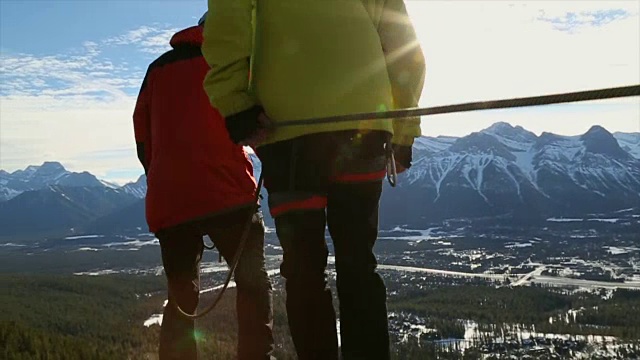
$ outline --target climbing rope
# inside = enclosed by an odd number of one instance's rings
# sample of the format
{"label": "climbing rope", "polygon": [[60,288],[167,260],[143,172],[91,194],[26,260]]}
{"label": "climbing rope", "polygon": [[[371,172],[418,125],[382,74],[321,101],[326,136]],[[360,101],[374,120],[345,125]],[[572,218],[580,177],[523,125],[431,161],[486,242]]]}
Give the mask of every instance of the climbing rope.
{"label": "climbing rope", "polygon": [[640,85],[619,87],[566,93],[510,99],[474,102],[423,108],[415,108],[375,112],[350,114],[299,120],[279,122],[273,125],[274,128],[330,123],[337,123],[353,121],[370,121],[384,119],[400,120],[413,117],[484,110],[512,108],[536,106],[584,101],[609,99],[625,97],[640,96]]}
{"label": "climbing rope", "polygon": [[[273,125],[272,128],[277,128],[315,124],[348,122],[349,121],[366,121],[386,119],[400,120],[413,117],[483,110],[536,106],[585,101],[640,96],[640,85],[620,87],[540,96],[488,101],[483,101],[423,108],[417,108],[365,113],[360,113],[282,122]],[[253,217],[258,208],[258,203],[263,183],[263,173],[261,173],[255,193],[254,202],[229,271],[224,283],[213,303],[200,313],[189,314],[179,307],[176,301],[171,301],[180,313],[187,318],[196,319],[205,316],[215,308],[225,293],[238,264],[250,232]],[[387,178],[393,187],[396,183],[396,175],[395,163],[387,165]],[[393,163],[393,152],[389,157]],[[171,291],[168,296],[171,298]]]}
{"label": "climbing rope", "polygon": [[[258,209],[261,189],[264,180],[262,171],[257,184],[257,185],[253,202],[249,216],[246,222],[234,257],[230,265],[230,269],[222,287],[214,301],[204,310],[200,313],[195,312],[192,314],[186,312],[180,307],[174,298],[172,302],[180,314],[188,318],[195,319],[203,317],[213,310],[221,300],[229,285],[232,277],[237,267],[251,230],[254,216]],[[171,300],[171,292],[169,292],[169,297]]]}

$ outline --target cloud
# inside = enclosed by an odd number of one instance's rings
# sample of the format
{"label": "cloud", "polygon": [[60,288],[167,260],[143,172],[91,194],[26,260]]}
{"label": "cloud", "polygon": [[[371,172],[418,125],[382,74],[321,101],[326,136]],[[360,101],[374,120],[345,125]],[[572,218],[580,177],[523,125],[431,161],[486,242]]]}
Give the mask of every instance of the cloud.
{"label": "cloud", "polygon": [[139,168],[136,157],[132,121],[132,115],[135,99],[125,98],[104,102],[90,97],[67,108],[58,104],[61,100],[42,97],[15,97],[10,99],[2,98],[0,109],[0,138],[0,168],[11,171],[32,164],[38,164],[50,160],[60,161],[71,170],[78,171],[86,170],[99,175],[115,168]]}
{"label": "cloud", "polygon": [[126,96],[125,90],[133,84],[128,76],[126,67],[115,65],[109,60],[100,58],[100,50],[96,44],[88,42],[80,54],[62,54],[39,56],[21,53],[0,55],[0,79],[3,83],[0,87],[0,95],[4,100],[23,97],[30,97],[61,100],[58,104],[51,101],[51,105],[69,106],[79,100],[84,100],[85,96],[100,98],[110,97],[114,98]]}
{"label": "cloud", "polygon": [[[554,2],[539,1],[510,3],[501,1],[463,2],[416,1],[407,3],[427,60],[427,78],[423,98],[426,104],[433,105],[486,99],[514,97],[624,85],[640,82],[640,22],[636,5],[633,9],[633,2],[623,2],[619,4],[629,16],[598,26],[583,26],[578,32],[570,33],[556,30],[553,24],[538,19],[541,10],[559,18],[568,7],[579,13],[583,8],[596,12],[598,6],[609,12],[616,2],[561,2],[562,7]],[[461,11],[461,2],[465,10]]]}
{"label": "cloud", "polygon": [[[132,47],[143,53],[157,55],[170,49],[169,40],[176,29],[164,27],[142,26],[118,36],[98,41],[85,41],[81,48],[58,54],[40,56],[23,53],[0,53],[0,97],[21,96],[51,96],[64,101],[64,97],[74,100],[84,100],[83,96],[92,95],[103,100],[107,97],[121,97],[133,93],[133,89],[138,87],[144,74],[131,68],[128,62],[115,63],[104,53],[114,49]],[[143,69],[149,59],[144,58]],[[68,102],[60,105],[69,106]],[[74,96],[82,97],[73,99]]]}
{"label": "cloud", "polygon": [[[640,3],[628,1],[584,1],[535,1],[525,2],[483,1],[477,2],[449,1],[410,1],[407,5],[425,54],[427,65],[425,88],[420,104],[425,107],[475,101],[540,95],[628,85],[640,83]],[[571,117],[573,122],[563,120],[561,113],[538,113],[532,108],[524,109],[539,116],[534,120],[522,111],[501,112],[500,119],[510,113],[509,120],[529,119],[525,127],[537,128],[543,125],[565,134],[574,134],[584,129],[586,123],[599,123],[609,128],[617,126],[640,131],[640,116],[637,109],[640,102],[637,98],[610,101],[629,105],[614,114],[600,102],[589,112],[580,112],[582,119]],[[478,128],[474,122],[482,122],[489,117],[497,118],[496,112],[475,113],[423,118],[423,128],[426,133],[434,134],[433,128],[445,133],[467,133]],[[467,122],[454,122],[455,118],[465,119]]]}
{"label": "cloud", "polygon": [[169,49],[169,41],[174,33],[180,29],[176,28],[162,28],[150,26],[141,26],[141,27],[131,30],[122,35],[105,40],[104,43],[108,45],[135,45],[139,51],[151,54],[157,55],[161,54]]}
{"label": "cloud", "polygon": [[[420,106],[431,106],[600,88],[640,83],[640,4],[635,1],[406,1],[427,61],[427,78]],[[154,56],[168,49],[170,36],[177,30],[167,25],[152,24],[125,31],[116,36],[84,42],[75,49],[52,55],[38,55],[23,53],[0,53],[0,169],[13,170],[48,160],[58,160],[74,171],[87,170],[111,180],[124,181],[129,175],[133,181],[142,170],[136,159],[131,118],[138,89],[147,66]],[[570,135],[582,133],[595,124],[601,124],[611,131],[640,131],[640,99],[633,98],[557,106],[434,116],[423,118],[423,130],[426,135],[465,135],[501,120],[521,125],[537,133],[547,131]]]}
{"label": "cloud", "polygon": [[623,9],[614,9],[610,10],[586,11],[575,13],[577,12],[569,12],[559,16],[548,16],[544,10],[541,11],[541,15],[537,18],[538,20],[552,24],[554,29],[573,33],[581,28],[590,27],[597,27],[605,25],[614,21],[623,19],[632,15],[629,12]]}
{"label": "cloud", "polygon": [[[115,168],[135,169],[129,172],[141,171],[135,155],[133,131],[131,118],[137,93],[149,61],[147,54],[152,55],[169,49],[168,39],[175,29],[146,26],[126,32],[120,36],[103,40],[86,41],[77,48],[56,54],[0,53],[0,169],[13,170],[48,160],[60,161],[72,170],[82,171],[87,170],[101,176],[110,176]],[[128,52],[127,61],[114,61],[112,55],[122,49]],[[139,56],[131,52],[130,48],[139,50]]]}

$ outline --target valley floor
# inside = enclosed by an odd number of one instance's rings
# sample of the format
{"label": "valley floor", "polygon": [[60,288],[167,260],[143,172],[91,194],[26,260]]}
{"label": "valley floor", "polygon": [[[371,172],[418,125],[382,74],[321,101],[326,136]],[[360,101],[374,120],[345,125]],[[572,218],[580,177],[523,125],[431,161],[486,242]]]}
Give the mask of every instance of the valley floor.
{"label": "valley floor", "polygon": [[[585,230],[568,222],[551,222],[546,229],[493,228],[484,229],[456,224],[419,230],[399,228],[381,232],[376,250],[389,295],[389,319],[395,359],[460,359],[555,358],[630,359],[640,358],[640,321],[630,314],[640,314],[640,241],[634,228],[623,228],[612,222],[604,222],[596,229]],[[154,359],[161,315],[166,296],[157,240],[150,234],[132,234],[112,236],[90,234],[57,239],[43,239],[27,243],[0,243],[0,285],[3,289],[0,299],[7,309],[0,316],[0,341],[5,359]],[[233,288],[218,310],[197,324],[201,335],[200,350],[204,358],[233,359],[235,331]],[[277,359],[294,358],[284,310],[283,282],[277,269],[283,253],[271,231],[268,235],[267,262],[275,287]],[[227,267],[217,261],[217,252],[207,252],[201,266],[204,304],[208,303],[226,275]],[[332,286],[336,283],[331,257],[329,272]]]}

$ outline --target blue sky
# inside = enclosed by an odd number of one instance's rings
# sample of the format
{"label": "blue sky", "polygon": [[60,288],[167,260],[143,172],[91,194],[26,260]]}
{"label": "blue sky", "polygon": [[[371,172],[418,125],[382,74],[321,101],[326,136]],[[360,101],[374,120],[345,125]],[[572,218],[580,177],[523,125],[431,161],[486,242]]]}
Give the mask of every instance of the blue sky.
{"label": "blue sky", "polygon": [[59,52],[62,50],[76,48],[85,41],[110,38],[125,31],[152,24],[181,27],[193,25],[206,9],[206,1],[189,0],[171,1],[117,0],[113,1],[93,0],[71,0],[67,1],[49,0],[3,0],[0,4],[2,12],[2,50],[16,50],[42,55]]}
{"label": "blue sky", "polygon": [[[90,171],[105,179],[122,183],[136,178],[142,171],[135,157],[131,115],[138,89],[148,63],[167,49],[170,36],[178,30],[193,25],[206,9],[206,0],[184,1],[113,0],[29,1],[0,0],[0,169],[11,171],[47,161],[59,161],[73,171]],[[410,1],[407,5],[427,60],[427,79],[420,105],[427,106],[636,84],[640,83],[640,6],[638,1]],[[612,131],[640,132],[640,99],[631,99],[504,111],[490,111],[423,118],[422,126],[424,135],[449,135],[462,136],[487,127],[498,120],[522,126],[538,134],[545,131],[568,135],[580,134],[596,123]]]}
{"label": "blue sky", "polygon": [[[111,77],[115,75],[136,80],[121,89],[128,94],[136,94],[136,82],[146,68],[149,62],[168,48],[168,38],[175,30],[194,25],[206,9],[206,1],[76,1],[32,1],[3,0],[0,4],[2,17],[0,36],[0,50],[7,55],[32,55],[36,57],[48,57],[55,56],[67,60],[74,56],[79,57],[88,57],[94,66],[102,64],[102,70],[108,70],[109,74],[97,75]],[[64,88],[66,81],[52,76],[46,79],[46,89]],[[2,95],[13,90],[1,87]],[[99,56],[90,56],[92,51],[99,51]],[[11,73],[3,73],[2,78],[11,77]],[[32,89],[39,88],[31,84]]]}

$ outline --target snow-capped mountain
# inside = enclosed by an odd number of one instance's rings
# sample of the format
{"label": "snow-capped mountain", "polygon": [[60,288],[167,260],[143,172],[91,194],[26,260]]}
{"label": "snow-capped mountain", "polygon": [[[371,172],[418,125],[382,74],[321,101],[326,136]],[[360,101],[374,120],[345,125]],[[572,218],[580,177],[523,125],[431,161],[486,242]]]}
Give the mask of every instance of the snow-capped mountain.
{"label": "snow-capped mountain", "polygon": [[89,222],[130,205],[136,202],[136,198],[120,189],[115,189],[105,186],[93,186],[89,187],[50,185],[41,189],[25,191],[11,199],[0,203],[0,236],[43,234],[49,232],[69,233]]}
{"label": "snow-capped mountain", "polygon": [[121,189],[125,192],[134,196],[141,199],[146,196],[147,188],[147,183],[145,175],[141,175],[135,182],[131,182],[124,185]]}
{"label": "snow-capped mountain", "polygon": [[412,223],[449,218],[505,215],[523,218],[600,212],[632,207],[640,207],[640,160],[632,155],[640,134],[617,134],[617,138],[600,126],[594,126],[582,136],[563,136],[547,133],[538,136],[520,127],[514,127],[506,123],[497,123],[484,130],[461,138],[419,138],[414,145],[414,160],[412,168],[400,176],[400,183],[396,189],[386,189],[382,202],[382,208],[395,208],[385,222],[398,223]]}
{"label": "snow-capped mountain", "polygon": [[0,170],[0,201],[7,200],[16,196],[21,192],[14,189],[7,187],[7,185],[11,179],[11,174],[3,170]]}
{"label": "snow-capped mountain", "polygon": [[120,186],[98,178],[89,172],[74,172],[68,171],[60,162],[45,162],[39,166],[33,165],[29,166],[22,170],[17,170],[11,173],[4,170],[0,170],[0,202],[9,200],[27,191],[40,190],[51,186],[74,187],[92,187],[117,189],[121,189],[125,192],[139,198],[144,198],[146,194],[146,177],[143,175],[135,182]]}
{"label": "snow-capped mountain", "polygon": [[[381,201],[380,221],[383,228],[405,225],[423,226],[449,219],[484,219],[538,220],[550,217],[569,217],[628,209],[640,213],[640,133],[617,133],[613,135],[600,126],[594,126],[582,136],[563,136],[547,133],[537,135],[520,127],[514,127],[506,123],[497,123],[488,128],[464,137],[423,137],[415,140],[412,168],[399,176],[399,185],[395,188],[385,187]],[[71,228],[107,229],[112,232],[122,228],[145,227],[144,198],[146,191],[146,179],[143,175],[136,181],[120,187],[100,180],[88,172],[78,173],[69,172],[59,163],[49,162],[10,173],[0,170],[0,215],[11,219],[0,225],[15,230],[12,234],[34,231],[67,231]],[[261,165],[257,157],[251,153],[255,176],[259,176]],[[272,224],[266,200],[261,204],[267,223]],[[38,229],[34,222],[49,224]],[[263,188],[262,195],[266,199],[267,193]]]}
{"label": "snow-capped mountain", "polygon": [[80,173],[67,171],[59,162],[45,162],[39,166],[29,166],[23,170],[18,170],[12,173],[4,171],[0,172],[0,201],[8,200],[26,191],[42,189],[53,185],[75,187],[82,187],[107,186],[106,183],[98,179],[93,175],[86,171]]}

